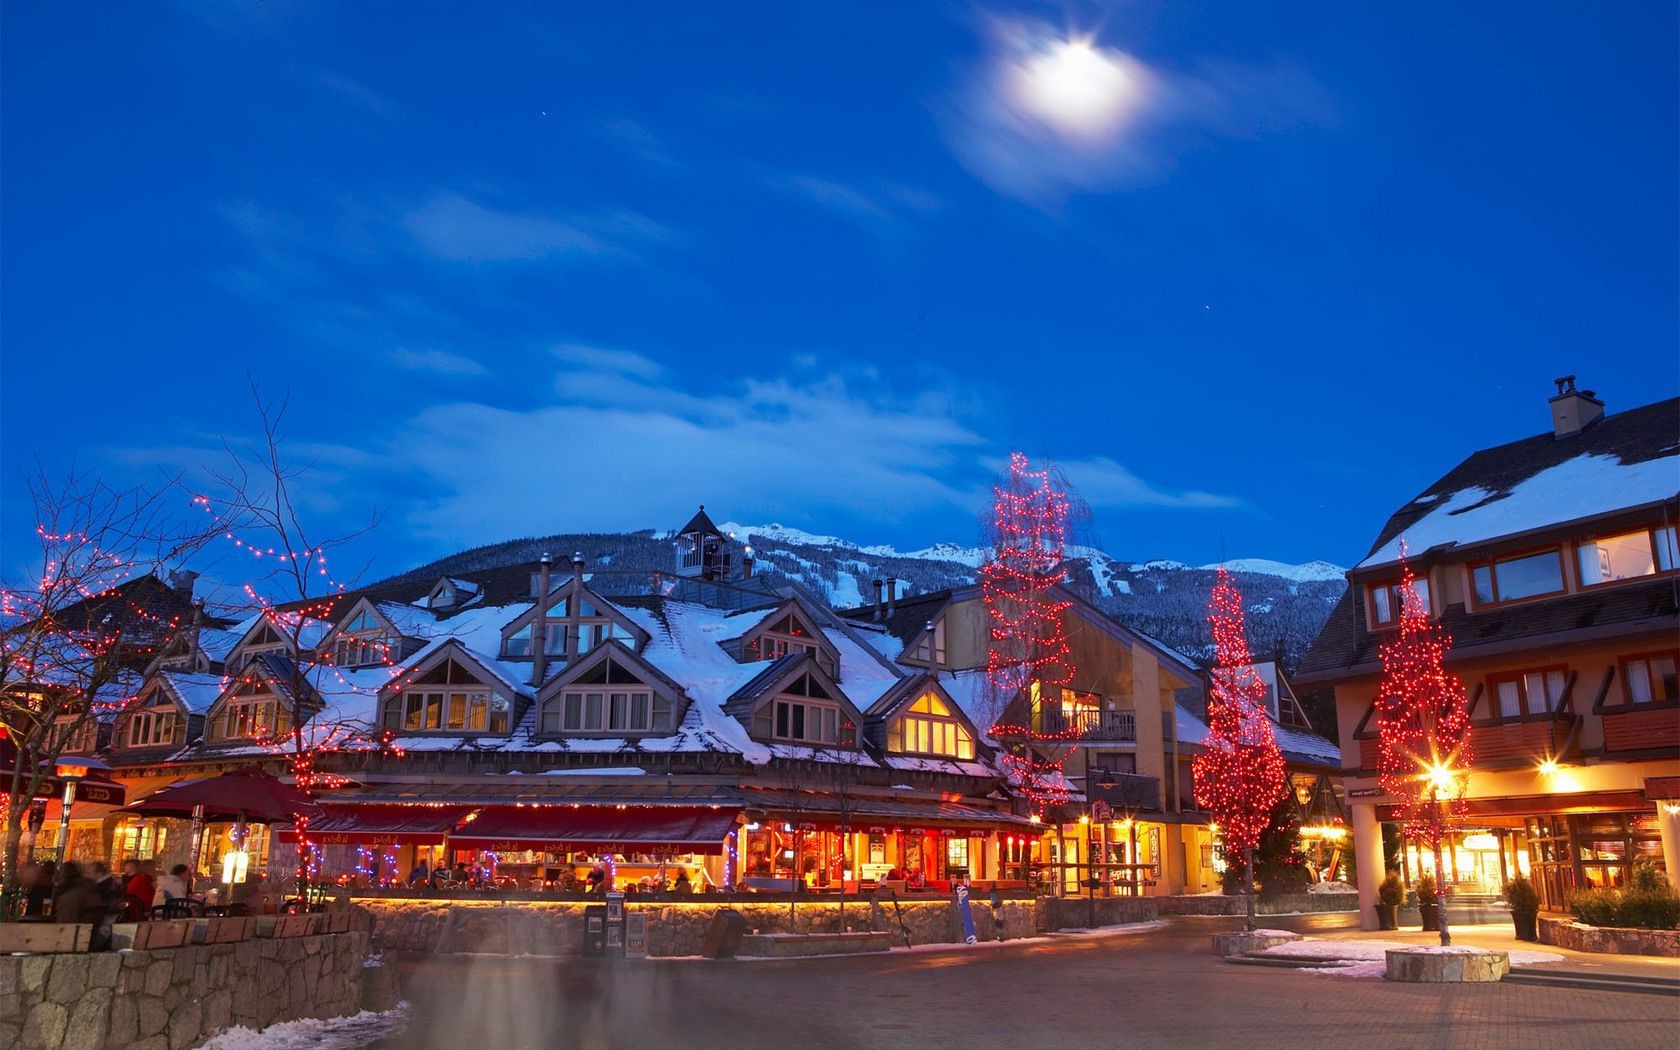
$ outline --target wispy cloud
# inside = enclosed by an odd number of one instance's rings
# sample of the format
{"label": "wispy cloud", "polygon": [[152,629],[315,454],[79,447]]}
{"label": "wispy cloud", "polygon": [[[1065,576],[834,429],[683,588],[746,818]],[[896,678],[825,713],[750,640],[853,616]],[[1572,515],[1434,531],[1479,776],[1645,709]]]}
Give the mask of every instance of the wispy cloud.
{"label": "wispy cloud", "polygon": [[403,224],[419,249],[430,257],[450,262],[507,262],[562,258],[634,257],[637,243],[670,238],[670,229],[636,212],[615,208],[584,215],[562,217],[540,213],[498,210],[455,193],[438,193],[404,216]]}
{"label": "wispy cloud", "polygon": [[486,374],[488,370],[482,363],[466,356],[435,348],[417,349],[398,347],[391,352],[391,361],[398,366],[416,371],[433,373],[448,376],[470,376]]}
{"label": "wispy cloud", "polygon": [[755,177],[760,183],[785,196],[811,204],[874,232],[886,232],[915,217],[935,213],[943,207],[943,201],[936,195],[897,181],[875,177],[845,179],[807,172],[770,169],[755,169]]}
{"label": "wispy cloud", "polygon": [[1211,137],[1244,139],[1334,121],[1335,113],[1328,92],[1307,73],[1289,65],[1256,66],[1220,60],[1203,61],[1190,73],[1156,66],[1092,37],[1071,36],[1046,23],[1017,19],[991,19],[982,26],[986,54],[953,93],[935,104],[949,146],[964,167],[998,192],[1042,206],[1054,206],[1071,194],[1148,185],[1166,177],[1177,157]]}
{"label": "wispy cloud", "polygon": [[1069,480],[1092,508],[1149,508],[1186,510],[1238,508],[1244,505],[1243,501],[1234,497],[1197,490],[1162,487],[1146,481],[1124,466],[1110,458],[1100,456],[1059,463]]}

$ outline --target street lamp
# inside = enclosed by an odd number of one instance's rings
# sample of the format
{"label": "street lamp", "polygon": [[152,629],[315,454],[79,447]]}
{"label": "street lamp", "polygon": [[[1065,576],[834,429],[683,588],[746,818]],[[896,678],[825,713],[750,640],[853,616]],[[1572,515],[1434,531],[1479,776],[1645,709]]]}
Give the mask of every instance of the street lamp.
{"label": "street lamp", "polygon": [[60,759],[55,766],[56,771],[63,782],[63,793],[61,799],[61,815],[56,841],[56,858],[61,865],[65,860],[68,841],[72,807],[74,803],[79,782],[89,774],[91,768],[86,764],[73,760]]}
{"label": "street lamp", "polygon": [[1444,898],[1445,872],[1443,865],[1442,836],[1444,823],[1441,810],[1442,796],[1446,795],[1449,802],[1453,791],[1457,790],[1457,774],[1450,763],[1437,760],[1427,767],[1424,777],[1429,786],[1430,800],[1430,830],[1435,872],[1435,899],[1438,909],[1441,946],[1450,946],[1451,941],[1448,918],[1442,902]]}

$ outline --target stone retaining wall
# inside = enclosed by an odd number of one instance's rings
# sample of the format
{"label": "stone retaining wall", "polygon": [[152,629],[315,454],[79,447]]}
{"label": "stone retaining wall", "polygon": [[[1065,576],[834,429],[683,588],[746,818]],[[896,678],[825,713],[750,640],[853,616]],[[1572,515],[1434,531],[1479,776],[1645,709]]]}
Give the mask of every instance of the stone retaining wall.
{"label": "stone retaining wall", "polygon": [[[1358,893],[1298,893],[1256,898],[1256,913],[1269,915],[1299,913],[1349,912],[1358,910]],[[1246,897],[1238,895],[1183,895],[1151,898],[1159,902],[1160,915],[1213,915],[1240,916],[1246,914]]]}
{"label": "stone retaining wall", "polygon": [[[718,897],[690,902],[628,901],[628,910],[648,915],[647,954],[656,957],[699,955],[707,928],[718,908],[733,908],[743,915],[748,933],[881,932],[893,934],[895,944],[959,943],[964,939],[959,915],[951,900],[856,901],[804,900],[796,902]],[[583,936],[584,902],[524,902],[359,898],[354,903],[373,917],[373,942],[378,951],[571,955],[580,952]],[[983,896],[970,902],[978,939],[1017,939],[1045,931],[1090,926],[1091,904],[1084,899],[1006,898],[995,913]],[[1152,920],[1158,916],[1155,898],[1110,898],[1095,901],[1097,926]]]}
{"label": "stone retaining wall", "polygon": [[1680,957],[1680,931],[1631,928],[1597,927],[1581,924],[1569,919],[1540,917],[1538,921],[1537,935],[1542,943],[1586,952],[1674,957]]}
{"label": "stone retaining wall", "polygon": [[354,1014],[362,1008],[362,983],[369,942],[366,932],[119,952],[0,955],[0,1046],[26,1050],[188,1050],[228,1027],[263,1028],[281,1021],[310,1017],[324,1018]]}

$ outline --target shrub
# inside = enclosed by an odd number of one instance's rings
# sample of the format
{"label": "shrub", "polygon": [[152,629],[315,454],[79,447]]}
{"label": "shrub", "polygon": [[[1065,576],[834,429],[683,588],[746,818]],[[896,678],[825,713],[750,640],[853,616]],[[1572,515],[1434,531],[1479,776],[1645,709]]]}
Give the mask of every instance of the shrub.
{"label": "shrub", "polygon": [[1616,924],[1625,927],[1668,930],[1680,926],[1680,899],[1665,887],[1660,891],[1654,892],[1635,889],[1622,895],[1616,910]]}
{"label": "shrub", "polygon": [[1635,864],[1629,879],[1628,888],[1629,892],[1663,894],[1672,894],[1668,881],[1662,872],[1649,860],[1641,860]]}
{"label": "shrub", "polygon": [[1421,873],[1415,883],[1415,891],[1419,905],[1436,904],[1436,884],[1433,876],[1428,873]]}
{"label": "shrub", "polygon": [[1394,906],[1398,906],[1404,903],[1406,891],[1398,872],[1391,870],[1385,878],[1379,885],[1377,895],[1380,904]]}
{"label": "shrub", "polygon": [[1574,894],[1568,899],[1568,909],[1581,923],[1597,926],[1617,926],[1617,914],[1620,896],[1615,890],[1605,888],[1584,890]]}
{"label": "shrub", "polygon": [[1518,876],[1507,883],[1504,888],[1504,897],[1514,913],[1523,914],[1534,914],[1538,912],[1540,903],[1538,895],[1532,884],[1526,877]]}

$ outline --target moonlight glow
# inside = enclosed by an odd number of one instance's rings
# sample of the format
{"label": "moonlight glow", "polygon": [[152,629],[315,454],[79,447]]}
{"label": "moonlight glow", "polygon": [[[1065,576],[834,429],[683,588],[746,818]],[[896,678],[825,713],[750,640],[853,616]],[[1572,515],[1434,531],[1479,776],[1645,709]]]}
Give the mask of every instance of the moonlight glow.
{"label": "moonlight glow", "polygon": [[1058,40],[1017,61],[1012,72],[1015,99],[1020,109],[1069,136],[1093,140],[1105,138],[1118,131],[1144,100],[1147,73],[1140,63],[1119,51],[1096,47],[1089,39]]}

